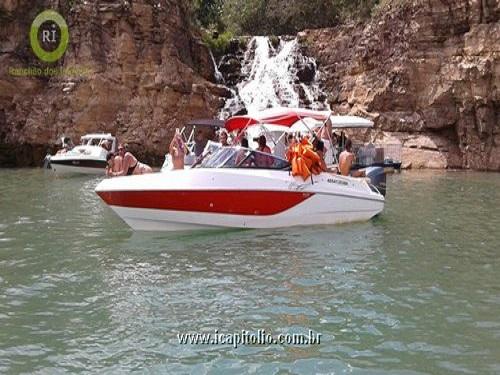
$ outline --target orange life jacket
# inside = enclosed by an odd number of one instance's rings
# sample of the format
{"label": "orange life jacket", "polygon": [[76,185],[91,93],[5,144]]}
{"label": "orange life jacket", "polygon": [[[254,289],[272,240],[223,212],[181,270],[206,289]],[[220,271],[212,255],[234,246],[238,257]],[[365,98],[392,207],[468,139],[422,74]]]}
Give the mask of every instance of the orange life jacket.
{"label": "orange life jacket", "polygon": [[314,151],[312,146],[308,139],[303,138],[300,143],[290,146],[286,154],[288,161],[291,163],[293,176],[302,176],[304,181],[313,174],[317,175],[317,174],[321,173],[320,156]]}

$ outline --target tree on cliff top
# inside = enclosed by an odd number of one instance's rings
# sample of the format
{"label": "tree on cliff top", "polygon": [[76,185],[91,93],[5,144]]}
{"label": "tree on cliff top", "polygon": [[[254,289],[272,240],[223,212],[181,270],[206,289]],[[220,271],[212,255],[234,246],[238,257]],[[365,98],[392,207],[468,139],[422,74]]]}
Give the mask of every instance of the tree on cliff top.
{"label": "tree on cliff top", "polygon": [[201,26],[207,29],[215,29],[219,31],[223,31],[225,27],[222,22],[222,9],[223,11],[224,0],[193,0],[192,7],[193,13],[196,19]]}
{"label": "tree on cliff top", "polygon": [[237,35],[246,34],[254,35],[283,34],[293,34],[303,29],[329,27],[337,25],[343,20],[362,18],[368,17],[374,7],[378,4],[380,0],[250,0],[193,0],[194,13],[199,23],[203,27],[222,31],[226,29]]}

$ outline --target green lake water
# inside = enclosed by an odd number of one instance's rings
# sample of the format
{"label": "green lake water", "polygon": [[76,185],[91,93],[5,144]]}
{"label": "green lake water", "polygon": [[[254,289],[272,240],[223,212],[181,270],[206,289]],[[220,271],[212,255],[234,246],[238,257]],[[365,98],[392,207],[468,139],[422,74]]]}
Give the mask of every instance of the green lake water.
{"label": "green lake water", "polygon": [[[0,373],[119,373],[133,371],[152,373],[275,374],[279,373],[426,374],[500,374],[500,174],[429,171],[400,173],[389,177],[386,207],[382,215],[369,222],[350,225],[188,234],[134,233],[93,193],[99,178],[57,178],[38,169],[21,170],[0,170]],[[177,333],[234,333],[261,329],[274,335],[306,332],[310,329],[322,335],[320,345],[243,345],[236,349],[229,345],[180,345]]]}

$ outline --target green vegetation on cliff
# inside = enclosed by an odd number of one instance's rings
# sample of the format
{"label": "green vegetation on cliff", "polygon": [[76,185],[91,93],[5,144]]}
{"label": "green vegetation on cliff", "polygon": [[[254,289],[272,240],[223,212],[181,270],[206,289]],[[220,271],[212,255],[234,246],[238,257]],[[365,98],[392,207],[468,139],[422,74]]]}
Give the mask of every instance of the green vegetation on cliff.
{"label": "green vegetation on cliff", "polygon": [[380,0],[244,0],[192,0],[192,14],[199,25],[205,28],[222,32],[226,30],[234,34],[267,35],[293,34],[301,30],[334,26],[347,19],[356,19],[369,17],[374,8]]}
{"label": "green vegetation on cliff", "polygon": [[231,42],[234,38],[234,35],[230,31],[226,31],[220,34],[217,32],[211,33],[207,31],[203,31],[202,36],[203,42],[208,46],[215,56],[219,57],[227,53]]}

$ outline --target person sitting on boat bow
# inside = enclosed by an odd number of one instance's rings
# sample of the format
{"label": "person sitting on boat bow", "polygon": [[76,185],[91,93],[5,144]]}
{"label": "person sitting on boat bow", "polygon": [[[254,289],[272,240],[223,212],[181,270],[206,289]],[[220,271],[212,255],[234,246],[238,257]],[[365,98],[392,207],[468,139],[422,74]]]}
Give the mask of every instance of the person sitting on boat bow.
{"label": "person sitting on boat bow", "polygon": [[153,172],[151,167],[138,161],[136,157],[128,151],[126,151],[126,147],[121,144],[118,147],[118,155],[122,158],[122,162],[121,169],[116,172],[111,171],[108,176],[116,176],[135,175],[151,173]]}

